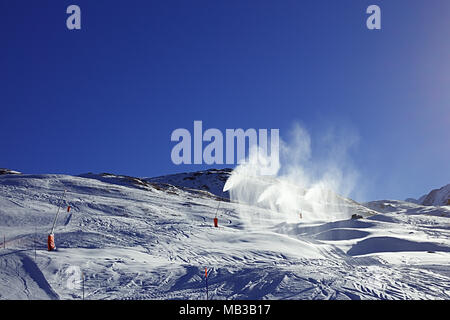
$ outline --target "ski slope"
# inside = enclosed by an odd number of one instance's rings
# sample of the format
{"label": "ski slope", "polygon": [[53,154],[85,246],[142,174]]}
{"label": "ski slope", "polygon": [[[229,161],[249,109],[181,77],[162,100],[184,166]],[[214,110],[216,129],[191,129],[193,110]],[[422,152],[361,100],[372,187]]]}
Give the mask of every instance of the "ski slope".
{"label": "ski slope", "polygon": [[[198,174],[202,180],[200,185],[193,179],[182,177],[144,179],[108,174],[87,174],[78,176],[9,174],[0,175],[0,242],[6,239],[5,248],[0,247],[0,299],[82,299],[84,278],[84,299],[205,299],[204,267],[208,268],[209,298],[214,299],[450,299],[450,206],[424,206],[401,201],[375,201],[363,205],[371,215],[361,219],[286,222],[278,215],[268,209],[227,201],[219,191],[224,179],[216,179],[225,172],[220,171]],[[55,231],[56,252],[47,252],[46,242],[58,205],[62,208]],[[213,218],[218,211],[219,228],[213,228]],[[68,193],[64,202],[60,200],[65,189]],[[208,185],[210,190],[197,190],[203,185]],[[361,204],[355,204],[355,211],[361,212]],[[65,209],[68,204],[73,209],[68,213]],[[177,180],[187,184],[177,187]]]}

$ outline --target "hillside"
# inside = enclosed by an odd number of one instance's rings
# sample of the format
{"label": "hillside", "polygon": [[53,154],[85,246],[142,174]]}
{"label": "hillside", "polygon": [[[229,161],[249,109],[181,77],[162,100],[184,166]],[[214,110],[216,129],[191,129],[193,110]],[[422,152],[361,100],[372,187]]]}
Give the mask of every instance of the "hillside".
{"label": "hillside", "polygon": [[[209,269],[209,290],[211,299],[450,299],[450,207],[429,207],[401,202],[382,201],[363,204],[370,210],[376,210],[377,214],[356,220],[352,219],[286,222],[284,217],[269,209],[226,201],[217,196],[224,172],[216,174],[204,172],[196,175],[201,183],[209,186],[210,192],[196,191],[188,174],[170,180],[166,178],[144,179],[111,174],[88,174],[79,176],[10,174],[0,175],[0,237],[7,240],[0,250],[0,299],[82,299],[81,271],[85,277],[85,299],[205,299],[204,267]],[[62,209],[55,232],[56,252],[46,251],[46,239],[59,205]],[[217,211],[220,228],[212,226]],[[355,203],[355,210],[360,210],[360,205]],[[67,189],[65,200],[60,198]],[[178,187],[179,182],[187,183]],[[70,205],[71,211],[64,210]]]}
{"label": "hillside", "polygon": [[151,178],[144,178],[145,181],[161,185],[170,185],[185,189],[194,190],[201,190],[215,195],[222,198],[229,198],[229,193],[222,190],[233,169],[211,169],[209,170],[184,173],[174,174]]}

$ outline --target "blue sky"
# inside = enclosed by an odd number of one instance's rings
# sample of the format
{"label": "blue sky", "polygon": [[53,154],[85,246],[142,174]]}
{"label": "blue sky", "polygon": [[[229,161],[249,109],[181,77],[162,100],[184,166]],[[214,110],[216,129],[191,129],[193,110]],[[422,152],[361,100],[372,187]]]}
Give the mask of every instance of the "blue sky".
{"label": "blue sky", "polygon": [[[360,173],[362,195],[354,195],[359,201],[387,198],[401,199],[420,195],[450,182],[450,2],[446,0],[395,1],[363,0],[320,1],[256,1],[238,0],[149,1],[17,0],[0,2],[0,107],[1,113],[0,166],[28,173],[60,173],[111,172],[136,176],[152,176],[208,168],[200,165],[176,166],[170,160],[172,130],[179,128],[192,129],[194,120],[202,120],[205,128],[279,128],[282,139],[295,121],[306,127],[314,139],[331,126],[358,133],[359,141],[350,151],[351,160]],[[70,32],[66,27],[66,8],[71,4],[80,5],[82,12],[82,30]],[[366,9],[371,3],[381,6],[382,30],[371,31],[366,28]]]}

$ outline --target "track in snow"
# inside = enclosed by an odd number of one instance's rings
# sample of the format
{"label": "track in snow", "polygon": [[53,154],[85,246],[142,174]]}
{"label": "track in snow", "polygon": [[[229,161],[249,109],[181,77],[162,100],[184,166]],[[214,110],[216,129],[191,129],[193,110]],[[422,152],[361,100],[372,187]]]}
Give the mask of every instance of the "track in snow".
{"label": "track in snow", "polygon": [[[401,202],[378,202],[367,205],[372,208],[381,208],[378,214],[367,219],[334,221],[288,223],[281,221],[270,211],[241,204],[222,202],[219,214],[219,228],[212,228],[212,221],[216,211],[218,198],[180,188],[136,184],[134,180],[110,180],[55,175],[35,176],[0,176],[0,234],[7,237],[8,246],[6,250],[0,249],[0,276],[2,284],[0,299],[82,299],[81,287],[68,288],[69,269],[74,267],[85,273],[86,299],[205,299],[204,267],[210,268],[209,291],[211,299],[450,299],[450,238],[449,207],[427,207]],[[66,190],[71,214],[61,213],[55,232],[57,252],[46,252],[46,236],[60,200],[61,190]],[[239,212],[246,212],[247,219],[250,215],[255,223],[251,229]],[[34,263],[35,229],[37,232],[37,259]]]}

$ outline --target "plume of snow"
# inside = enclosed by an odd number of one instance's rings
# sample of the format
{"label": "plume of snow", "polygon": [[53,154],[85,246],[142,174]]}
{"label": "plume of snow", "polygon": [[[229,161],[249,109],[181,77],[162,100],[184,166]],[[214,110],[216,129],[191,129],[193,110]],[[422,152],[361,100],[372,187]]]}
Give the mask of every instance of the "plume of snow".
{"label": "plume of snow", "polygon": [[262,223],[264,218],[271,221],[294,222],[340,219],[350,217],[349,205],[342,196],[347,196],[354,190],[358,177],[358,173],[351,161],[349,151],[358,141],[358,137],[353,131],[331,128],[318,140],[314,150],[310,134],[300,124],[295,124],[286,141],[280,140],[280,162],[275,164],[277,169],[272,176],[265,176],[261,174],[267,166],[274,165],[271,158],[267,157],[258,147],[254,147],[249,154],[248,161],[242,163],[235,168],[224,186],[224,191],[229,191],[231,201],[246,204],[241,213],[245,221],[254,226],[255,222]]}

